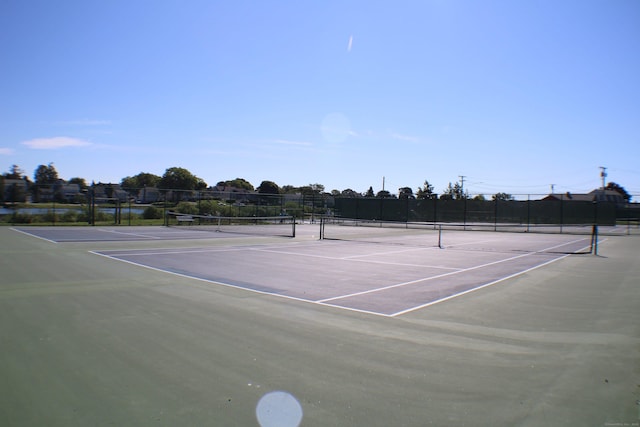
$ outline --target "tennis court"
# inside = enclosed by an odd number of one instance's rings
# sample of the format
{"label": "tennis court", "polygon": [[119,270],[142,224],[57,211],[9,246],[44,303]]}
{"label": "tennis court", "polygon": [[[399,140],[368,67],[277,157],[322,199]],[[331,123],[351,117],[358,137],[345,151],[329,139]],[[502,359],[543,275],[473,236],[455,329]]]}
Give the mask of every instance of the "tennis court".
{"label": "tennis court", "polygon": [[[348,227],[342,223],[338,225],[308,226],[305,240],[285,239],[255,244],[234,245],[233,240],[225,245],[139,249],[97,250],[92,253],[140,266],[221,285],[293,299],[386,316],[397,316],[501,282],[558,260],[571,254],[589,253],[592,235],[558,235],[460,231],[444,231],[430,226],[417,229],[371,226]],[[48,240],[62,242],[95,241],[202,240],[208,238],[235,238],[255,231],[264,236],[263,226],[246,231],[243,224],[230,231],[221,229],[216,220],[213,225],[143,228],[133,230],[114,228],[57,229],[53,227],[22,230]],[[315,231],[323,240],[313,240]],[[280,223],[274,233],[279,233]]]}
{"label": "tennis court", "polygon": [[639,271],[637,234],[602,237],[600,256],[578,254],[590,245],[589,234],[506,233],[447,230],[393,230],[393,238],[382,229],[327,226],[321,241],[319,224],[298,224],[295,238],[200,230],[186,223],[175,227],[40,227],[0,228],[0,331],[1,417],[7,425],[257,425],[263,413],[282,413],[280,404],[289,405],[286,414],[306,425],[608,425],[638,422]]}

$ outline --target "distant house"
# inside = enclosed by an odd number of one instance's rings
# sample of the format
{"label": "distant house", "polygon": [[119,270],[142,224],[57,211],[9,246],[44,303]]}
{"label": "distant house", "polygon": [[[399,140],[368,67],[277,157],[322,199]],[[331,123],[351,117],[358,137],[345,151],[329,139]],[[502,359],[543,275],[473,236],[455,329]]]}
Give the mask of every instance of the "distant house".
{"label": "distant house", "polygon": [[36,188],[34,195],[34,202],[51,202],[55,201],[55,190],[52,185],[48,187],[42,186]]}
{"label": "distant house", "polygon": [[624,197],[616,191],[607,189],[600,188],[585,194],[566,192],[568,193],[554,193],[550,194],[541,200],[550,201],[578,201],[601,202],[621,203],[625,203]]}
{"label": "distant house", "polygon": [[255,199],[257,194],[253,191],[241,188],[229,186],[215,186],[207,190],[206,193],[211,195],[214,198],[227,201],[232,201],[238,203],[245,203]]}
{"label": "distant house", "polygon": [[126,202],[129,196],[127,192],[121,188],[120,184],[109,184],[99,183],[91,186],[90,192],[92,191],[95,199],[99,202],[113,202],[117,200],[119,202]]}
{"label": "distant house", "polygon": [[145,204],[158,202],[160,199],[160,192],[157,188],[153,187],[145,187],[140,189],[137,197],[136,202],[139,203]]}
{"label": "distant house", "polygon": [[118,186],[118,187],[113,189],[113,191],[112,196],[120,202],[125,202],[129,199],[129,195],[127,191],[124,190]]}
{"label": "distant house", "polygon": [[593,201],[603,202],[624,203],[626,202],[623,195],[618,192],[614,190],[604,189],[593,190],[590,194],[593,195]]}
{"label": "distant house", "polygon": [[59,186],[59,192],[61,196],[66,202],[71,203],[76,201],[80,197],[84,195],[81,192],[80,186],[77,184],[68,184],[64,183]]}
{"label": "distant house", "polygon": [[3,200],[7,202],[25,202],[26,200],[28,187],[26,181],[22,179],[9,179],[0,177],[0,179],[3,179],[4,185],[4,189]]}

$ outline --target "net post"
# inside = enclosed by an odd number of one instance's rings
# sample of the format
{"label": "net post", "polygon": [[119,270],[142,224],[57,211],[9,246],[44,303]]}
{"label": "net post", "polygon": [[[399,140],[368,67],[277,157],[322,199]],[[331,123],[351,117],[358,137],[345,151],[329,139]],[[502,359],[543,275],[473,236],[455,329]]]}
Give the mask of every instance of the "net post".
{"label": "net post", "polygon": [[438,248],[442,249],[442,224],[438,224]]}
{"label": "net post", "polygon": [[598,225],[594,223],[592,231],[593,253],[596,257],[598,254]]}
{"label": "net post", "polygon": [[292,223],[292,238],[295,238],[296,236],[296,220],[295,216],[293,216],[291,217]]}
{"label": "net post", "polygon": [[319,241],[324,239],[324,221],[325,221],[324,217],[321,217],[320,220]]}

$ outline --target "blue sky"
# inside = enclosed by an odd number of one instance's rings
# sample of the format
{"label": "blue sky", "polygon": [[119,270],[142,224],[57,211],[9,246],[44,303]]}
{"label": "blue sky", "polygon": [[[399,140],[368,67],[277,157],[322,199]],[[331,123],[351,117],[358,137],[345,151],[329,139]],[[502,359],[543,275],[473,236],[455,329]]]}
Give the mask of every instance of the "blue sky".
{"label": "blue sky", "polygon": [[17,164],[30,178],[38,165],[53,163],[62,178],[82,177],[88,181],[115,182],[143,171],[160,175],[169,167],[184,167],[211,185],[241,176],[257,186],[265,179],[284,185],[323,184],[327,189],[381,190],[383,182],[391,193],[407,185],[415,190],[427,179],[438,192],[465,175],[465,188],[472,193],[548,193],[553,183],[557,192],[584,192],[600,186],[600,166],[606,166],[609,180],[640,196],[640,2],[636,0],[523,0],[317,1],[181,1],[1,0],[0,11],[0,173]]}

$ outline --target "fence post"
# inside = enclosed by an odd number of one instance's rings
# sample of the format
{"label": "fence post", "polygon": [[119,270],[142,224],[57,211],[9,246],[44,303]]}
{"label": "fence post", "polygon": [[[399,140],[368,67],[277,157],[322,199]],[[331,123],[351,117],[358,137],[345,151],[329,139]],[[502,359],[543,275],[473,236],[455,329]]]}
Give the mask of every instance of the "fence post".
{"label": "fence post", "polygon": [[406,210],[405,222],[409,222],[410,218],[409,219],[410,209],[410,200],[408,196],[406,198],[406,207],[405,212]]}
{"label": "fence post", "polygon": [[466,195],[463,195],[464,199],[463,210],[463,230],[465,230],[466,232],[467,214],[467,199]]}
{"label": "fence post", "polygon": [[527,232],[530,232],[530,207],[531,203],[530,196],[528,193],[527,206]]}
{"label": "fence post", "polygon": [[562,235],[563,231],[564,211],[564,195],[562,194],[559,196],[561,197],[560,204],[560,232]]}
{"label": "fence post", "polygon": [[437,197],[433,199],[433,207],[434,205],[433,212],[434,215],[433,220],[434,224],[436,224],[438,222],[437,213],[437,205],[439,200]]}

